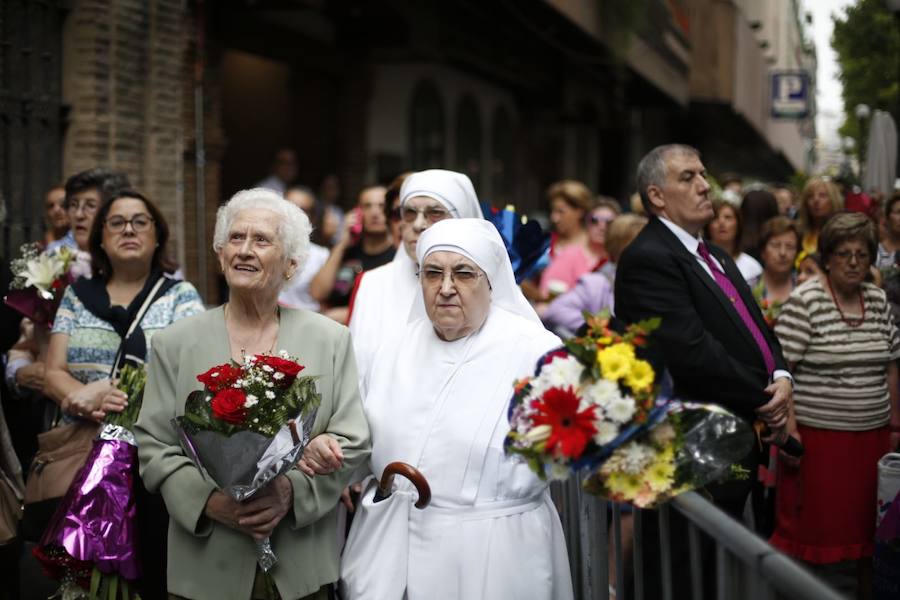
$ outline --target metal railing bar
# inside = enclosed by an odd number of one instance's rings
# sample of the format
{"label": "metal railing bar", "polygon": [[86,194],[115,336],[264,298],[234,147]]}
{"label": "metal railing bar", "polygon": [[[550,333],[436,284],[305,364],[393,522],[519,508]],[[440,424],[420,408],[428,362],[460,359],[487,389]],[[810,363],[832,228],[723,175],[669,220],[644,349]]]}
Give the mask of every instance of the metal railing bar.
{"label": "metal railing bar", "polygon": [[672,505],[714,540],[718,546],[724,547],[742,562],[757,572],[777,590],[796,600],[845,600],[842,596],[790,559],[753,534],[718,508],[694,492],[688,492],[673,499]]}
{"label": "metal railing bar", "polygon": [[802,600],[847,600],[845,596],[839,593],[783,554],[774,553],[761,558],[762,576],[770,585],[787,598]]}
{"label": "metal railing bar", "polygon": [[690,558],[691,574],[691,584],[693,592],[692,596],[694,600],[703,600],[704,595],[702,571],[703,567],[700,548],[700,534],[697,528],[692,522],[688,521],[688,537]]}
{"label": "metal railing bar", "polygon": [[661,587],[663,600],[672,600],[673,594],[672,568],[671,565],[671,537],[669,505],[663,505],[658,510],[659,530],[660,544],[661,550],[660,554],[661,570]]}
{"label": "metal railing bar", "polygon": [[606,500],[587,495],[582,491],[582,498],[588,504],[590,513],[588,522],[595,525],[602,533],[598,538],[591,539],[589,567],[592,573],[596,573],[597,577],[591,579],[596,581],[596,586],[591,596],[585,596],[598,600],[609,600],[609,576],[608,553],[609,532],[607,519],[610,502]]}
{"label": "metal railing bar", "polygon": [[634,589],[634,596],[635,600],[644,600],[644,592],[643,588],[644,574],[643,556],[642,533],[643,526],[642,522],[643,510],[634,510],[634,538],[635,542],[633,546]]}
{"label": "metal railing bar", "polygon": [[621,520],[621,507],[619,503],[613,502],[611,504],[613,508],[612,517],[614,532],[615,580],[615,584],[617,592],[617,598],[624,592],[625,570],[623,552],[622,527]]}
{"label": "metal railing bar", "polygon": [[726,559],[726,552],[725,547],[716,540],[715,556],[716,568],[716,600],[735,600],[729,597],[727,586],[727,576],[728,578]]}

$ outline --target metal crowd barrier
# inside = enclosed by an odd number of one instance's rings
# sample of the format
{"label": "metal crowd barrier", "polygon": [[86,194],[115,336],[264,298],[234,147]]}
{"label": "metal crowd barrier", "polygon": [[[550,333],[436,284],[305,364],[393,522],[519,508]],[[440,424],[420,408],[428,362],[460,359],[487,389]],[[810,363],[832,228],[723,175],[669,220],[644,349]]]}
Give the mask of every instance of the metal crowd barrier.
{"label": "metal crowd barrier", "polygon": [[[576,600],[659,600],[643,595],[646,578],[660,578],[662,594],[660,600],[675,599],[669,545],[669,518],[672,510],[676,510],[688,520],[688,538],[690,557],[690,575],[694,600],[848,600],[794,561],[778,551],[697,493],[684,493],[659,510],[661,548],[660,573],[645,572],[640,536],[644,511],[634,510],[633,555],[629,566],[623,547],[623,513],[621,505],[584,493],[576,479],[551,484],[551,493],[559,511],[567,544]],[[709,538],[715,545],[716,584],[714,597],[704,597],[702,583],[705,566],[700,559],[700,541],[702,536]],[[613,553],[615,561],[608,560],[609,552]]]}

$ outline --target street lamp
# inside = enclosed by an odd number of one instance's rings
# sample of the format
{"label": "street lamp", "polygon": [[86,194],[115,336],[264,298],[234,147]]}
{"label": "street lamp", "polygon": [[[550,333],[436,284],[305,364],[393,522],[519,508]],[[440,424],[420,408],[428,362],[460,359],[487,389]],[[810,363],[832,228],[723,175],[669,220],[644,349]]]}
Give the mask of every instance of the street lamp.
{"label": "street lamp", "polygon": [[864,103],[860,103],[855,106],[854,111],[857,120],[858,130],[858,137],[859,145],[857,153],[859,164],[859,176],[862,180],[863,172],[863,167],[866,158],[865,155],[868,137],[865,130],[866,122],[871,113],[870,107]]}
{"label": "street lamp", "polygon": [[848,181],[854,180],[855,176],[852,165],[851,157],[855,146],[855,141],[851,136],[846,136],[841,139],[841,147],[843,159],[842,163],[840,167],[839,178]]}

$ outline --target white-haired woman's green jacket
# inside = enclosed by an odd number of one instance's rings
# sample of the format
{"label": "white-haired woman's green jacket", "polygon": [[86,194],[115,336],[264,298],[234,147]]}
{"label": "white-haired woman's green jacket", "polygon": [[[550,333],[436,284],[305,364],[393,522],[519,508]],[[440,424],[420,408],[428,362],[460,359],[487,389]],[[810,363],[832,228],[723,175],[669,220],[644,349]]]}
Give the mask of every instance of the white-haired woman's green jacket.
{"label": "white-haired woman's green jacket", "polygon": [[[253,538],[204,516],[206,502],[214,487],[182,452],[169,420],[183,413],[187,394],[202,387],[195,377],[213,366],[230,360],[229,342],[222,307],[175,323],[154,338],[148,381],[136,430],[143,481],[149,490],[161,493],[170,512],[168,567],[168,589],[173,594],[193,599],[250,598],[256,570],[256,553]],[[344,456],[344,467],[336,473],[311,478],[295,469],[287,474],[293,485],[294,506],[270,537],[279,561],[271,573],[284,600],[305,597],[338,578],[338,549],[336,545],[336,508],[341,491],[348,483],[353,470],[368,457],[370,450],[369,430],[360,401],[355,363],[348,329],[320,315],[300,310],[282,309],[277,348],[299,358],[305,368],[304,375],[317,375],[322,400],[312,436],[327,432],[340,442]]]}

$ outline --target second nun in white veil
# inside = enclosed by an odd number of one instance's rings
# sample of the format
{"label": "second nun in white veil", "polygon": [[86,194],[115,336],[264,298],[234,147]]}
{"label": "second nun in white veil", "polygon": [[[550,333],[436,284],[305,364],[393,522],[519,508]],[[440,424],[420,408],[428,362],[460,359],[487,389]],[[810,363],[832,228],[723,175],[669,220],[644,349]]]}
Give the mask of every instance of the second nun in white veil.
{"label": "second nun in white veil", "polygon": [[[561,344],[559,338],[545,330],[516,285],[505,247],[494,225],[480,219],[453,219],[436,223],[419,237],[416,251],[422,283],[401,343],[391,352],[377,352],[364,380],[365,408],[373,439],[370,473],[379,478],[388,462],[402,461],[417,467],[431,484],[432,501],[425,510],[392,510],[385,505],[416,501],[407,480],[396,479],[397,490],[389,500],[373,504],[374,482],[368,484],[345,549],[342,571],[343,598],[390,600],[488,598],[571,599],[572,587],[562,528],[546,485],[524,464],[503,454],[503,441],[508,431],[507,408],[515,380],[532,373],[539,356]],[[465,326],[453,330],[453,324],[464,321]]]}
{"label": "second nun in white veil", "polygon": [[[414,222],[401,222],[402,243],[392,262],[362,274],[355,295],[349,324],[360,378],[364,377],[370,366],[372,357],[379,346],[393,343],[395,336],[405,325],[418,288],[416,276],[415,249],[418,238],[431,224],[425,217],[417,214]],[[462,173],[438,169],[433,169],[413,173],[405,180],[400,190],[401,214],[409,207],[411,201],[443,207],[448,218],[482,218],[482,213],[476,193],[470,179]]]}

